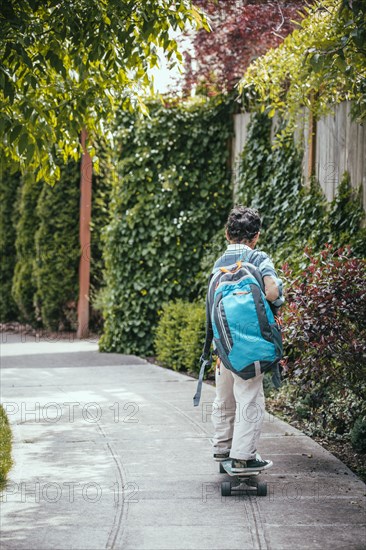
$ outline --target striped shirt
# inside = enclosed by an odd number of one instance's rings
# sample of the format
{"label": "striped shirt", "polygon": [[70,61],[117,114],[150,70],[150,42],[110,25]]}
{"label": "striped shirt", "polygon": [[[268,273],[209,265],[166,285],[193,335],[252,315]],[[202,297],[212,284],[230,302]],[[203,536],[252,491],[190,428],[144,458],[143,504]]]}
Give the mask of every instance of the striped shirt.
{"label": "striped shirt", "polygon": [[273,303],[274,306],[279,307],[284,304],[283,291],[283,287],[281,279],[278,278],[274,265],[270,257],[265,252],[254,249],[254,250],[244,244],[229,244],[225,252],[215,263],[212,272],[213,273],[217,272],[219,268],[229,266],[240,260],[244,262],[247,261],[255,266],[261,273],[262,277],[271,276],[275,281],[279,292],[279,296]]}

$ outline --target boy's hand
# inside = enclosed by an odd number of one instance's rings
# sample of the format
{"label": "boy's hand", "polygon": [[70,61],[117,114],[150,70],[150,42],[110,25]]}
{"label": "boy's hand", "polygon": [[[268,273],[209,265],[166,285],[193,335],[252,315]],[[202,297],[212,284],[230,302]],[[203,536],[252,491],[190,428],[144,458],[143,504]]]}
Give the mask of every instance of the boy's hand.
{"label": "boy's hand", "polygon": [[265,288],[265,293],[266,299],[270,302],[274,302],[278,297],[279,299],[279,291],[278,287],[274,278],[268,275],[263,277],[263,280]]}

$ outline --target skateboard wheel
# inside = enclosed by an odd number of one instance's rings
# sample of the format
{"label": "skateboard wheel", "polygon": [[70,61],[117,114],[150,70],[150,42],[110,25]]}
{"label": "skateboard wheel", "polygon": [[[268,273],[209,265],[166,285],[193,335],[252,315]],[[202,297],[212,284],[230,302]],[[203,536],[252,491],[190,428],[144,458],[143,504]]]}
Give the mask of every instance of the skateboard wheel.
{"label": "skateboard wheel", "polygon": [[220,473],[224,473],[226,472],[221,462],[219,464],[219,469]]}
{"label": "skateboard wheel", "polygon": [[231,496],[231,491],[232,485],[231,487],[231,482],[222,482],[221,487],[221,495],[225,497],[227,496]]}
{"label": "skateboard wheel", "polygon": [[259,482],[257,486],[257,496],[266,496],[267,494],[267,484],[262,482]]}

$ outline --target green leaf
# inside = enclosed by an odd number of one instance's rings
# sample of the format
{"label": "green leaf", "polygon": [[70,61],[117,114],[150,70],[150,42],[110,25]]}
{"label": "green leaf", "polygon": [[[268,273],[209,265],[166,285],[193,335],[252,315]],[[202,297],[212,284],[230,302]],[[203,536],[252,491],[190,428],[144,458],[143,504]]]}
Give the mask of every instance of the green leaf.
{"label": "green leaf", "polygon": [[35,150],[35,144],[30,142],[26,149],[26,162],[29,163],[32,161]]}
{"label": "green leaf", "polygon": [[20,155],[22,155],[26,148],[28,143],[28,135],[25,133],[23,133],[20,137],[18,145],[18,150]]}
{"label": "green leaf", "polygon": [[12,130],[10,134],[10,139],[12,144],[16,140],[23,128],[23,126],[19,124],[16,124]]}

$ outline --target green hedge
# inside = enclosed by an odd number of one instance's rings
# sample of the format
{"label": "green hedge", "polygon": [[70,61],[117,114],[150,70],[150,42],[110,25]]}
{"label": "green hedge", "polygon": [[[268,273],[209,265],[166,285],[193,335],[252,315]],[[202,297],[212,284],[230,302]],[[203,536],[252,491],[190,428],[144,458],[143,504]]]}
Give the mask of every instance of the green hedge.
{"label": "green hedge", "polygon": [[61,179],[53,188],[45,183],[39,196],[37,207],[37,212],[40,222],[35,235],[36,259],[36,269],[35,274],[37,290],[35,299],[38,312],[46,329],[55,330],[68,330],[76,328],[77,315],[78,283],[78,273],[80,253],[79,236],[80,173],[75,163],[70,163],[62,169]]}
{"label": "green hedge", "polygon": [[39,218],[37,214],[37,203],[42,187],[41,183],[36,184],[31,177],[24,177],[20,191],[19,205],[17,210],[18,216],[16,227],[16,261],[12,283],[12,295],[19,309],[19,321],[29,323],[34,326],[37,322],[34,300],[36,292],[36,282],[35,278],[36,262],[35,233],[39,225]]}
{"label": "green hedge", "polygon": [[[61,180],[53,187],[43,182],[35,183],[32,177],[23,177],[19,191],[19,201],[15,201],[16,188],[7,186],[9,200],[5,204],[3,212],[10,218],[15,217],[14,228],[10,223],[6,223],[7,233],[15,242],[16,256],[14,248],[9,248],[8,259],[2,275],[12,294],[6,292],[7,299],[13,297],[18,309],[13,315],[13,319],[54,330],[76,330],[79,259],[80,255],[79,242],[80,164],[72,163],[61,168]],[[111,184],[114,170],[111,160],[111,152],[104,143],[99,143],[98,149],[100,173],[93,175],[91,237],[91,248],[84,253],[91,255],[91,328],[97,330],[102,323],[101,315],[93,306],[98,292],[103,284],[103,273],[104,265],[101,236],[102,230],[109,220],[109,204]],[[4,237],[1,242],[5,247]]]}
{"label": "green hedge", "polygon": [[191,303],[181,300],[176,301],[165,304],[162,310],[156,331],[155,340],[156,357],[160,364],[178,371],[183,370],[193,372],[198,372],[200,366],[199,362],[205,338],[205,308],[203,302]]}
{"label": "green hedge", "polygon": [[5,322],[17,320],[18,315],[18,309],[11,292],[13,275],[15,266],[15,251],[16,229],[15,231],[17,194],[20,183],[20,174],[16,172],[12,174],[10,173],[3,173],[1,170],[0,177],[0,260],[1,265],[0,270],[0,322]]}
{"label": "green hedge", "polygon": [[194,300],[198,293],[197,275],[200,271],[200,262],[211,239],[224,224],[231,201],[230,172],[228,168],[228,139],[232,131],[232,121],[227,104],[211,100],[191,107],[178,106],[166,108],[159,104],[150,105],[150,117],[138,118],[124,116],[121,121],[120,152],[122,160],[119,167],[120,181],[114,186],[111,207],[111,222],[105,234],[106,290],[104,297],[105,328],[100,343],[100,350],[144,354],[153,354],[153,332],[158,319],[158,312],[164,303],[179,298]]}

